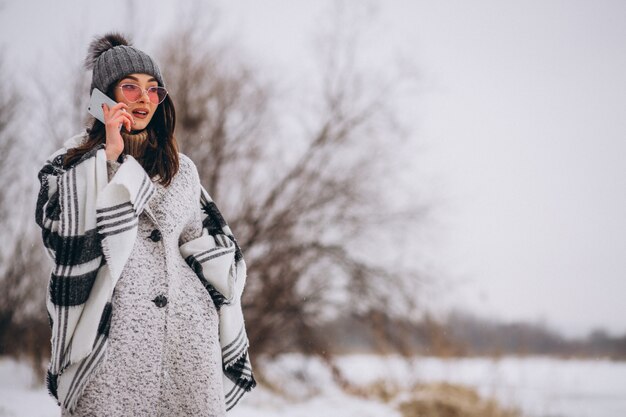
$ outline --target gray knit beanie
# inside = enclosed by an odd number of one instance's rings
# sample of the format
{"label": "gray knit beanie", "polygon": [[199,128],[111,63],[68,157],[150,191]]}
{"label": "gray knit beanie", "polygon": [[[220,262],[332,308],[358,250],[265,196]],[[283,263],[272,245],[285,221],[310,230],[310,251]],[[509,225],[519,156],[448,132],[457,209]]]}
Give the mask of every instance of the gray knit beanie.
{"label": "gray knit beanie", "polygon": [[106,93],[112,84],[129,74],[136,73],[144,73],[154,76],[160,86],[166,87],[159,69],[155,61],[147,54],[132,46],[128,40],[122,35],[118,33],[109,33],[101,37],[96,38],[91,42],[85,62],[87,69],[93,69],[90,93],[95,87]]}

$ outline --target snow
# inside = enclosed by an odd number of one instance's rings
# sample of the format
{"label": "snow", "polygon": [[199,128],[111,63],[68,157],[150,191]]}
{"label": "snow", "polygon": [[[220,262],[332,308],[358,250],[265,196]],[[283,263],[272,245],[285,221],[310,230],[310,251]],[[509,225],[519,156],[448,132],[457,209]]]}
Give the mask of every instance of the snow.
{"label": "snow", "polygon": [[499,360],[487,358],[453,359],[445,360],[437,358],[415,358],[410,363],[398,357],[378,358],[366,355],[350,355],[339,360],[342,371],[359,370],[355,380],[364,383],[387,378],[398,381],[415,382],[431,382],[446,381],[474,387],[484,396],[497,398],[502,404],[519,407],[523,412],[531,416],[612,417],[626,417],[626,363],[601,359],[593,360],[566,360],[544,357],[531,357],[525,358],[505,357]]}
{"label": "snow", "polygon": [[[519,407],[526,415],[534,417],[622,417],[626,415],[626,363],[606,360],[569,360],[541,357],[491,359],[487,358],[448,359],[417,357],[407,361],[397,356],[347,355],[337,359],[337,364],[349,381],[363,387],[382,381],[398,386],[409,386],[418,382],[437,382],[444,381],[475,387],[484,397],[494,397],[506,405]],[[330,415],[343,417],[372,416],[401,417],[400,413],[389,404],[348,394],[340,389],[333,379],[331,371],[318,359],[295,354],[285,354],[272,361],[265,361],[260,364],[270,385],[257,388],[229,413],[229,417],[307,417]],[[3,357],[0,361],[0,417],[47,417],[60,416],[56,404],[32,373],[27,364]]]}
{"label": "snow", "polygon": [[47,391],[42,385],[42,381],[38,381],[33,374],[32,370],[29,365],[23,362],[18,362],[12,359],[2,358],[0,361],[0,417],[50,417],[59,415],[58,408],[55,401],[47,395]]}

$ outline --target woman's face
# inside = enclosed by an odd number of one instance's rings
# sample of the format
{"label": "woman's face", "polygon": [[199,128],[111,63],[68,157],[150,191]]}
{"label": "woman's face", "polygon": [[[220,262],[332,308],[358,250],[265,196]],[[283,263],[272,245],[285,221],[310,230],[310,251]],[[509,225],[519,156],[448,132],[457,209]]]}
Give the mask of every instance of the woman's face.
{"label": "woman's face", "polygon": [[[124,103],[128,105],[128,111],[132,114],[134,122],[132,126],[132,131],[139,131],[145,129],[151,120],[159,104],[152,103],[146,91],[149,87],[158,86],[158,83],[154,77],[150,75],[141,73],[134,73],[126,76],[117,83],[114,89],[114,97],[115,101]],[[140,87],[142,93],[138,100],[134,102],[130,102],[124,94],[123,86],[128,84]],[[131,89],[134,87],[126,86],[126,89]]]}

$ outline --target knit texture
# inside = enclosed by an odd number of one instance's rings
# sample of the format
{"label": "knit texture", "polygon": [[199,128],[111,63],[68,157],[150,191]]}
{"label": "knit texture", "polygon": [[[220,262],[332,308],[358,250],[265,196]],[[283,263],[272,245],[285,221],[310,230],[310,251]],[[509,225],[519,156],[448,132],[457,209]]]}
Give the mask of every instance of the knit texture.
{"label": "knit texture", "polygon": [[105,93],[108,91],[112,84],[129,74],[136,73],[144,73],[154,76],[160,86],[166,87],[159,68],[155,61],[147,54],[140,50],[132,46],[124,45],[118,45],[107,50],[100,55],[93,64],[91,91],[96,88]]}
{"label": "knit texture", "polygon": [[128,133],[124,130],[120,131],[122,137],[124,142],[124,153],[132,156],[139,161],[142,158],[146,148],[148,135],[148,131],[145,129],[137,133]]}

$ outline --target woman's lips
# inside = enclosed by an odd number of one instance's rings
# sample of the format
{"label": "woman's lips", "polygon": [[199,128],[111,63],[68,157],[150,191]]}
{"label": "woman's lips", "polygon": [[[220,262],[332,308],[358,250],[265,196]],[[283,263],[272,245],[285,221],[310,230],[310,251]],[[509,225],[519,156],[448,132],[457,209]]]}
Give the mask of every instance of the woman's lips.
{"label": "woman's lips", "polygon": [[149,112],[146,110],[133,110],[133,113],[132,111],[133,116],[139,119],[143,119],[147,118]]}

